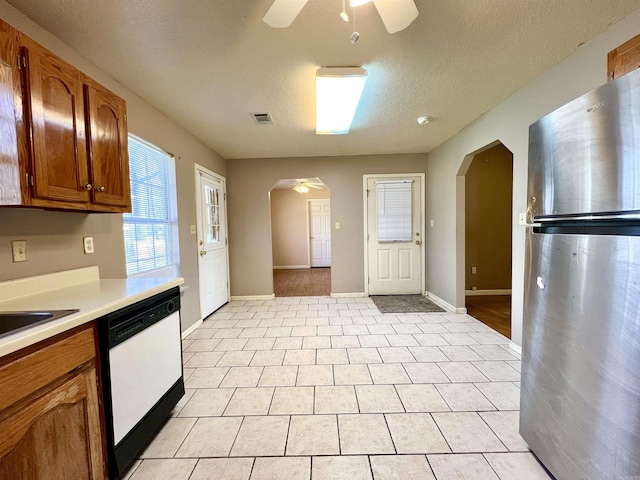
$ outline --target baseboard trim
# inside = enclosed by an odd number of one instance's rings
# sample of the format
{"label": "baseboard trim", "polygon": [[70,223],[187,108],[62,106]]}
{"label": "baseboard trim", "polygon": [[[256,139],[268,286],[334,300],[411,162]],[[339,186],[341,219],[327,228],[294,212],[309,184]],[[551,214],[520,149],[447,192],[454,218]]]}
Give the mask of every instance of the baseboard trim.
{"label": "baseboard trim", "polygon": [[509,347],[511,349],[518,353],[520,356],[522,353],[522,347],[512,342],[510,342]]}
{"label": "baseboard trim", "polygon": [[308,269],[312,267],[309,265],[286,265],[284,266],[273,266],[273,269]]}
{"label": "baseboard trim", "polygon": [[351,293],[337,293],[331,292],[330,295],[331,298],[358,298],[365,297],[369,296],[367,294],[363,292]]}
{"label": "baseboard trim", "polygon": [[204,320],[200,319],[190,326],[183,332],[182,331],[181,337],[183,340],[190,334],[194,331],[201,325],[202,325]]}
{"label": "baseboard trim", "polygon": [[457,308],[452,305],[431,292],[425,292],[425,296],[429,298],[434,303],[444,309],[450,312],[459,313],[463,313],[461,314],[467,313],[466,308]]}
{"label": "baseboard trim", "polygon": [[512,295],[512,289],[489,289],[487,290],[465,290],[465,296],[479,296],[500,295]]}
{"label": "baseboard trim", "polygon": [[272,294],[268,295],[260,295],[238,296],[231,296],[231,301],[239,301],[260,300],[270,300],[275,298],[275,294]]}

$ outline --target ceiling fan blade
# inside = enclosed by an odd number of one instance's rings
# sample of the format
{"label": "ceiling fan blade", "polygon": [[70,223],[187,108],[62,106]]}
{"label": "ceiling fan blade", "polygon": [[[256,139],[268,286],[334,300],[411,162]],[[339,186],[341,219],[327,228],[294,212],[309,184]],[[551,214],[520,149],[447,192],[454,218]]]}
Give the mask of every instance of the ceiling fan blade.
{"label": "ceiling fan blade", "polygon": [[308,0],[275,0],[263,18],[264,22],[271,27],[276,28],[285,28],[289,27],[305,5]]}
{"label": "ceiling fan blade", "polygon": [[308,187],[316,189],[323,189],[323,187],[316,184],[312,184],[309,183],[305,184]]}
{"label": "ceiling fan blade", "polygon": [[405,29],[416,19],[419,13],[415,4],[414,0],[373,0],[373,1],[384,24],[389,33],[392,34]]}

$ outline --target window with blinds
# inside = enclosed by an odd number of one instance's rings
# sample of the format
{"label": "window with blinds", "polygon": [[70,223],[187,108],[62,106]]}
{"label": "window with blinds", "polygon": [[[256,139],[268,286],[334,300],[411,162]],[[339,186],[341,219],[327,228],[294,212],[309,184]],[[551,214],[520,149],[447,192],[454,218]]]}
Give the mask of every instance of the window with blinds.
{"label": "window with blinds", "polygon": [[377,230],[379,243],[392,242],[412,242],[412,181],[381,181],[376,183],[377,207]]}
{"label": "window with blinds", "polygon": [[130,134],[129,139],[129,152],[132,212],[123,215],[125,251],[127,273],[128,277],[174,277],[179,275],[179,254],[177,234],[177,209],[175,179],[175,163],[173,157],[160,149]]}

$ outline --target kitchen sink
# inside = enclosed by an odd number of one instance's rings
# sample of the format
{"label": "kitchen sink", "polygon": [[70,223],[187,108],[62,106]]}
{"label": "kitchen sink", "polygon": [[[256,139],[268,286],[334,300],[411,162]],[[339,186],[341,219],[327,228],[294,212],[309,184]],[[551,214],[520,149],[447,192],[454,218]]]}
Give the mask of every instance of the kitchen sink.
{"label": "kitchen sink", "polygon": [[55,320],[80,311],[77,309],[67,309],[63,310],[50,310],[28,311],[0,311],[0,336],[20,330],[46,322]]}

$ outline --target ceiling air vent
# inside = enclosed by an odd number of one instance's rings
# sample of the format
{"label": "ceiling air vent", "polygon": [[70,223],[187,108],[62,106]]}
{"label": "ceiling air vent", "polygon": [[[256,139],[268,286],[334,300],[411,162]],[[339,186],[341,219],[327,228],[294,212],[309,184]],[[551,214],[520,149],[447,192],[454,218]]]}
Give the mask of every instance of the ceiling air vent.
{"label": "ceiling air vent", "polygon": [[273,124],[272,116],[268,113],[251,113],[258,124]]}

